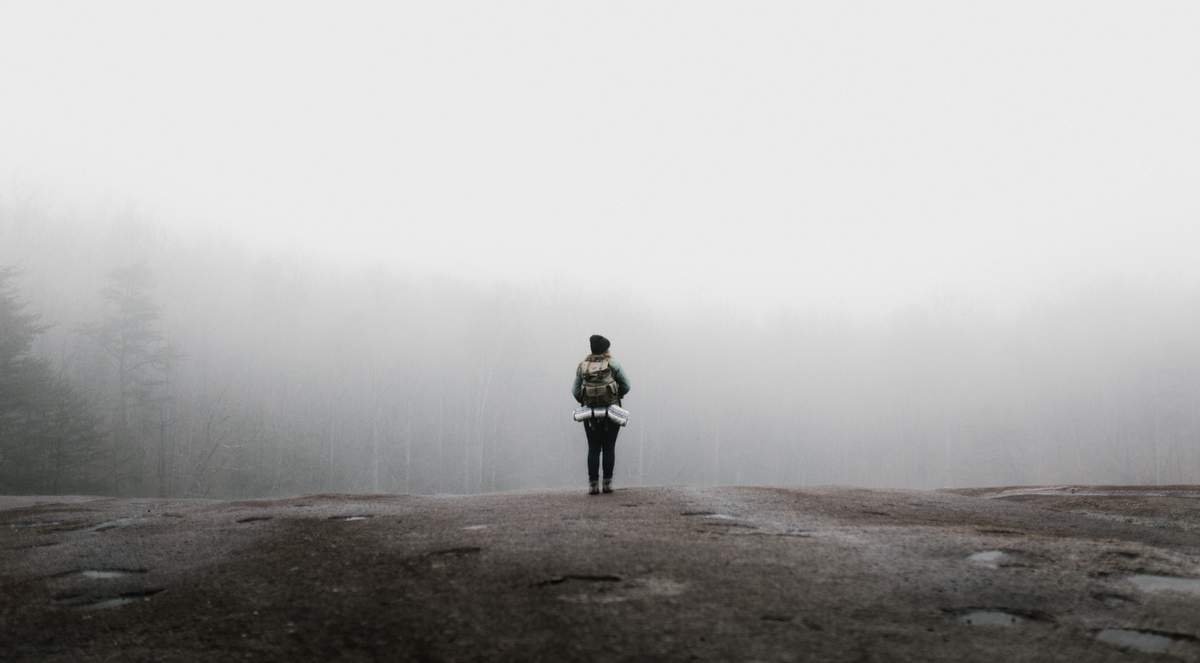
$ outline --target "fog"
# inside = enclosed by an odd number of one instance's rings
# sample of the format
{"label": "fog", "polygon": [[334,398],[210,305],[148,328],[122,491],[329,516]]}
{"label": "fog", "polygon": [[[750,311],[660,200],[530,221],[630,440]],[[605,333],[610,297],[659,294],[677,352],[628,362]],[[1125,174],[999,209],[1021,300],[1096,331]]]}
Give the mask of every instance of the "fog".
{"label": "fog", "polygon": [[1200,9],[1191,3],[863,3],[452,3],[353,4],[9,3],[0,8],[0,246],[5,302],[0,314],[0,492],[68,492],[226,497],[345,491],[464,493],[583,484],[585,444],[568,387],[592,333],[605,334],[632,381],[631,421],[618,438],[617,482],[629,484],[843,484],[918,488],[1029,483],[1183,483],[1200,481],[1200,194],[1200,93],[1192,82],[1200,57]]}

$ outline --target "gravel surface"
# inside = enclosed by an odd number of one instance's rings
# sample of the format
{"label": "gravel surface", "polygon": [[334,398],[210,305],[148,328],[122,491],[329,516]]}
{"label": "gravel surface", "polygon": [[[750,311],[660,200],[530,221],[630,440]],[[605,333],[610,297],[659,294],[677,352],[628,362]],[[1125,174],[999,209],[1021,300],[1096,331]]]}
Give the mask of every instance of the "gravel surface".
{"label": "gravel surface", "polygon": [[578,491],[515,492],[473,496],[322,495],[244,502],[76,497],[0,497],[0,661],[414,660],[1015,661],[1200,661],[1200,487],[1059,486],[994,488],[936,492],[748,487],[706,488],[631,488],[593,497]]}

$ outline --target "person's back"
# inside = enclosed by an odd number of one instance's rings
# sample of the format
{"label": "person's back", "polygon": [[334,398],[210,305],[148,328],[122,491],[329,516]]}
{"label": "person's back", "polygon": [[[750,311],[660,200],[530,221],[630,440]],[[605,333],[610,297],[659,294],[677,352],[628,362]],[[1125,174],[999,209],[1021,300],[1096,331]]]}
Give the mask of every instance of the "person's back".
{"label": "person's back", "polygon": [[[600,462],[603,455],[603,493],[610,493],[615,460],[615,444],[620,425],[608,415],[610,407],[621,405],[623,397],[630,391],[630,384],[623,368],[609,353],[610,342],[601,335],[592,335],[589,340],[591,352],[577,367],[571,394],[579,404],[593,409],[584,422],[589,449],[588,458],[589,494],[599,494]],[[591,413],[599,413],[603,408],[604,415],[594,417]]]}

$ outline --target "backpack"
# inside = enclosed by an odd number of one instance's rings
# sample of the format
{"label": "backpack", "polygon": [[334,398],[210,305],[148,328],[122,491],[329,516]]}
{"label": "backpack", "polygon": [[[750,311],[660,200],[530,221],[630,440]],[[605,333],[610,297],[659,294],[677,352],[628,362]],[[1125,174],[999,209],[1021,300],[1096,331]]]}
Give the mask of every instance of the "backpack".
{"label": "backpack", "polygon": [[590,355],[579,365],[578,372],[581,378],[581,397],[585,405],[592,406],[607,406],[617,403],[619,387],[613,375],[610,365],[610,359],[602,355]]}

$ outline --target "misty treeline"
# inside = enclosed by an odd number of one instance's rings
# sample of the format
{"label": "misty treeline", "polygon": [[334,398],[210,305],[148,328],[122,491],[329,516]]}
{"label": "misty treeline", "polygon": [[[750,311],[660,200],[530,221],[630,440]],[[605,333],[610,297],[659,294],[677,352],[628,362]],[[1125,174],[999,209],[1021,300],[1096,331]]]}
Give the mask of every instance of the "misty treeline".
{"label": "misty treeline", "polygon": [[913,487],[1047,483],[1179,483],[1200,481],[1200,287],[1135,284],[1110,279],[1053,291],[1005,310],[950,296],[870,315],[795,307],[768,317],[747,317],[717,302],[662,307],[636,283],[587,284],[581,274],[527,285],[485,285],[409,272],[404,265],[341,265],[276,249],[249,249],[225,238],[170,231],[131,212],[97,215],[11,199],[0,208],[0,492],[236,497],[329,491],[470,492],[576,485],[584,480],[584,434],[571,419],[570,381],[592,333],[606,334],[634,383],[626,405],[634,417],[618,441],[617,479],[624,484],[842,484]]}

